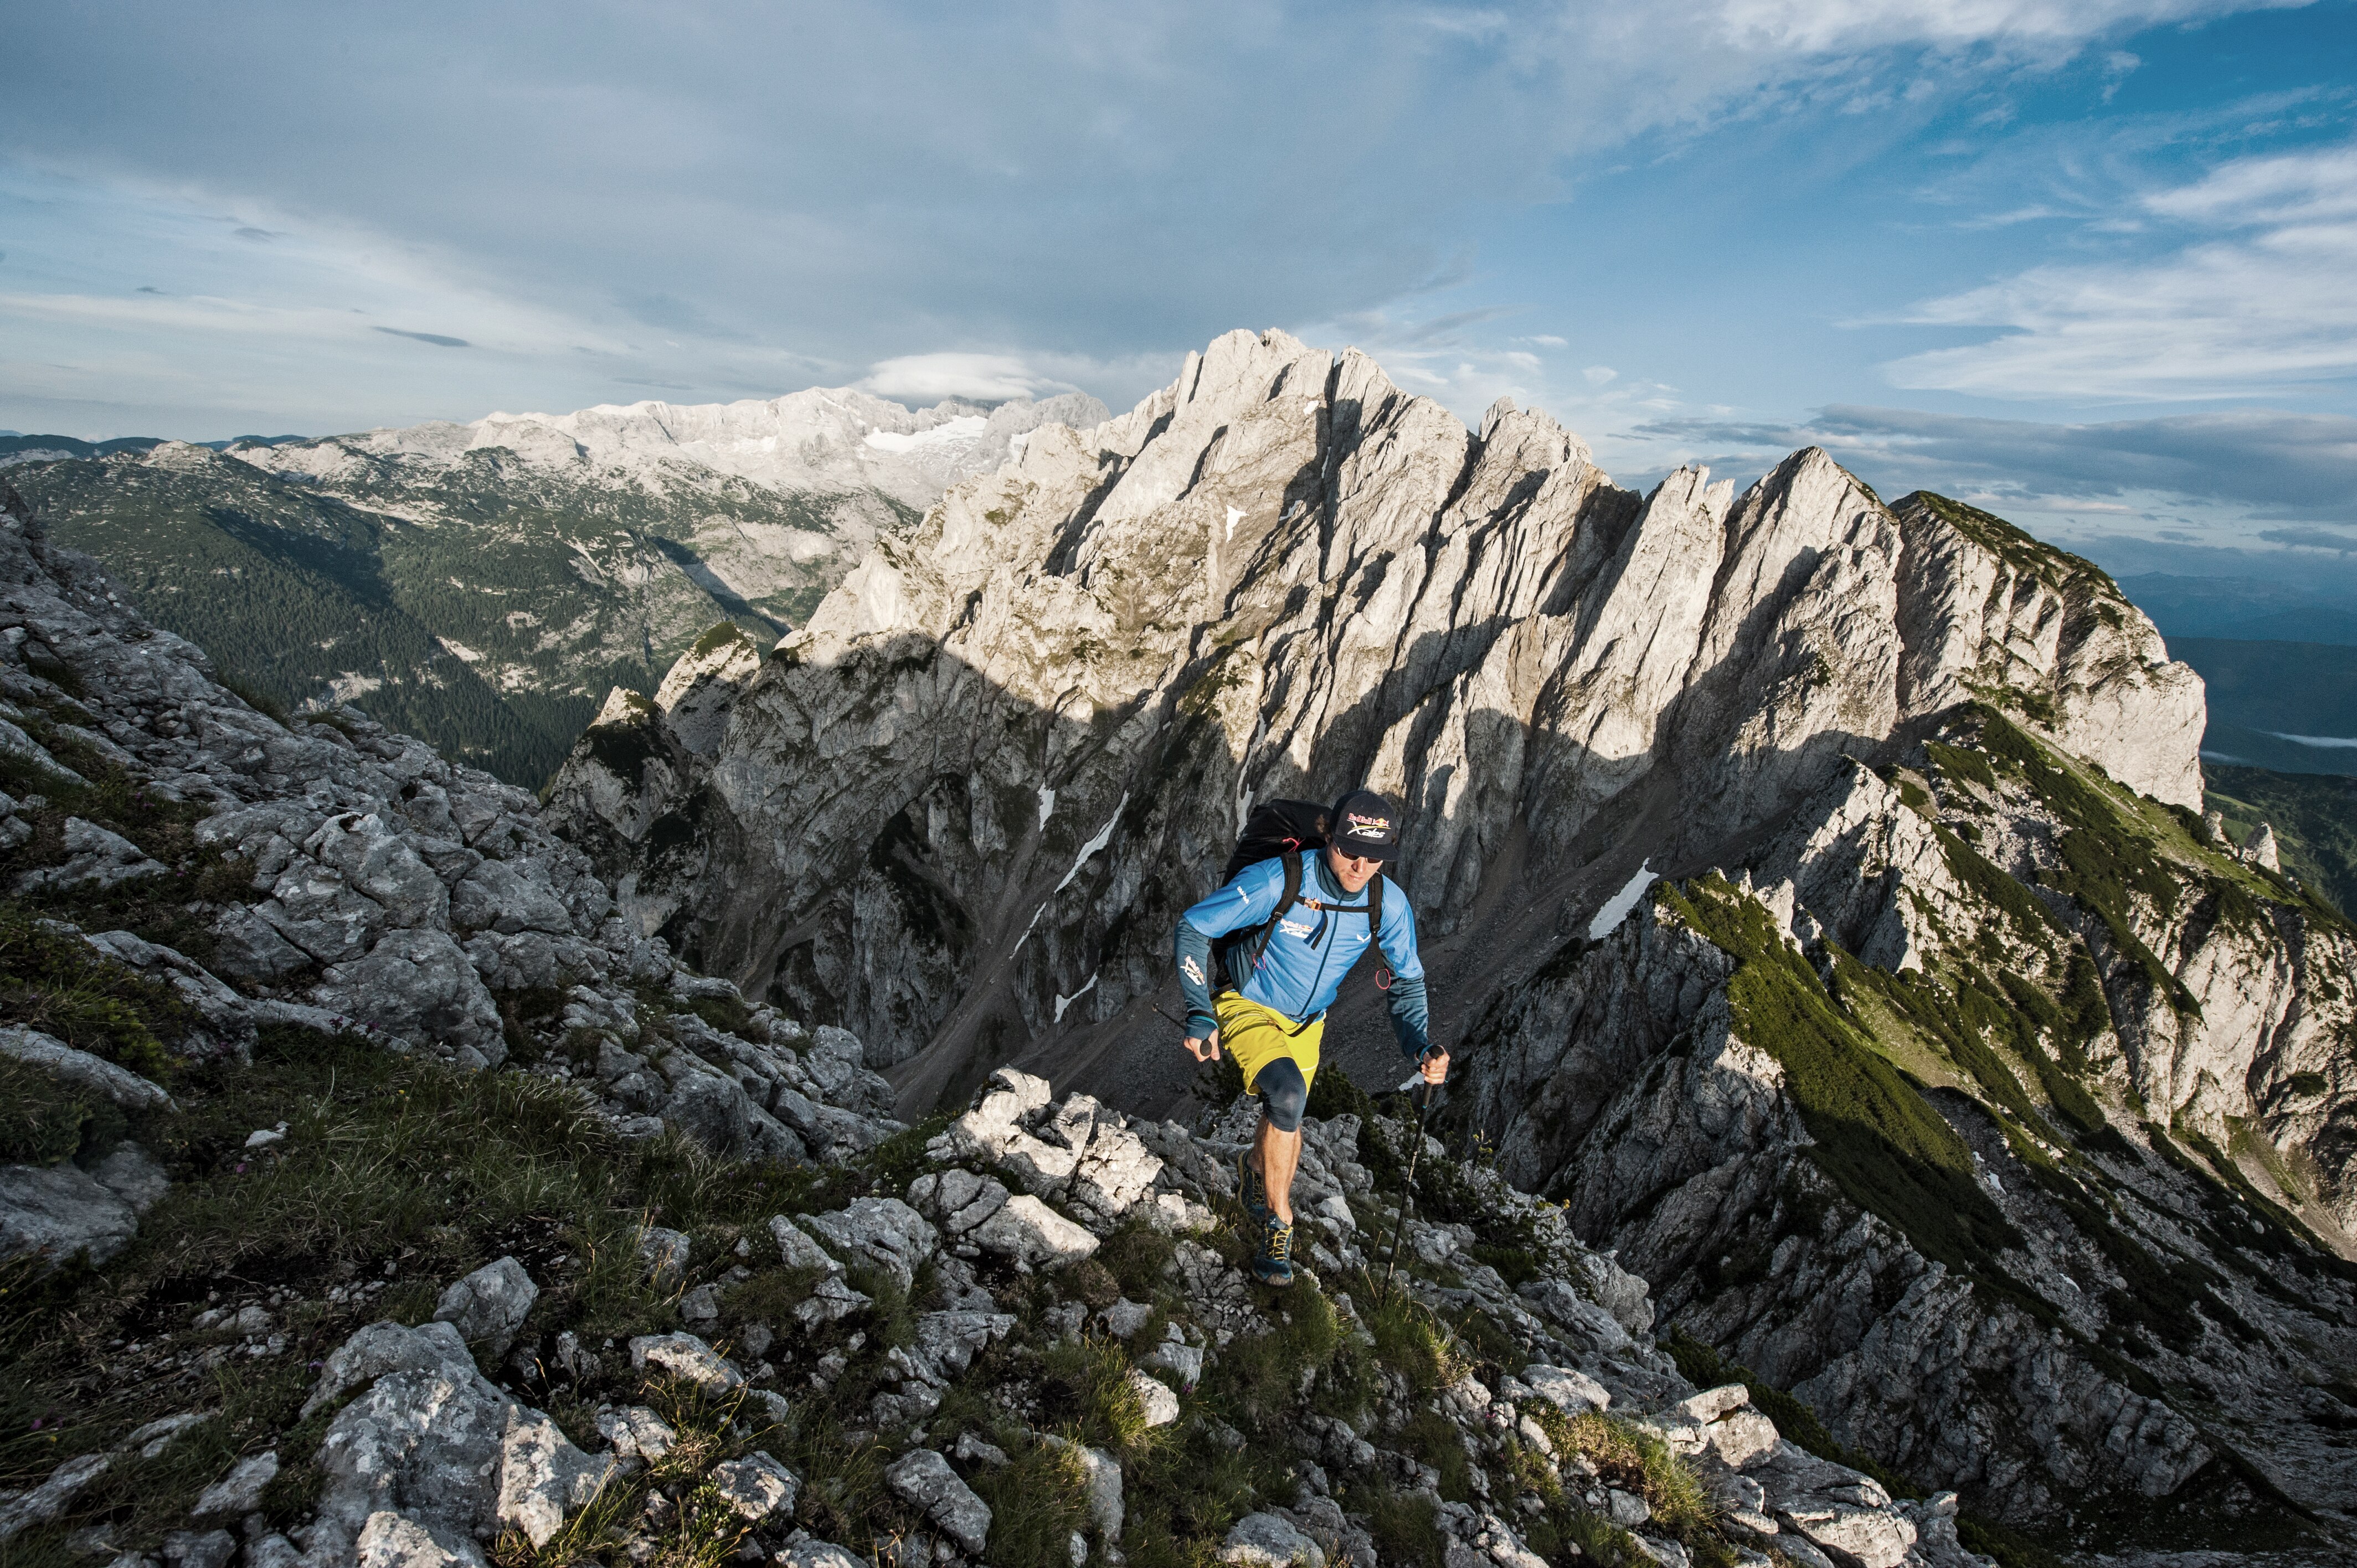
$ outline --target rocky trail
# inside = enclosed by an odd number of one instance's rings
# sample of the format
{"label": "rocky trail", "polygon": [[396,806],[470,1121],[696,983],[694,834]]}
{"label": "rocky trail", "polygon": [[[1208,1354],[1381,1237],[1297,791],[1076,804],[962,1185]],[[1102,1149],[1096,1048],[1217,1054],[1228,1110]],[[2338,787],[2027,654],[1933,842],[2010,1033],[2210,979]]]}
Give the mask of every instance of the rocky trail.
{"label": "rocky trail", "polygon": [[[704,638],[651,695],[616,692],[544,805],[345,706],[279,719],[253,709],[13,501],[0,528],[0,1557],[133,1568],[372,1563],[1209,1564],[1917,1563],[2337,1561],[2354,1509],[2357,937],[2338,912],[2199,815],[2200,686],[2094,569],[1936,496],[1886,505],[1818,454],[1800,453],[1742,497],[1695,472],[1634,497],[1544,416],[1498,410],[1473,434],[1361,360],[1233,334],[1135,413],[1082,433],[1052,424],[877,549],[790,639]],[[1404,861],[1465,1070],[1417,1169],[1395,1290],[1381,1286],[1413,1128],[1403,1101],[1320,1073],[1302,1175],[1306,1279],[1286,1294],[1252,1284],[1231,1217],[1250,1103],[1168,1069],[1163,944],[1253,800],[1368,779],[1410,799]],[[1335,1055],[1384,1084],[1366,997],[1338,1009]]]}

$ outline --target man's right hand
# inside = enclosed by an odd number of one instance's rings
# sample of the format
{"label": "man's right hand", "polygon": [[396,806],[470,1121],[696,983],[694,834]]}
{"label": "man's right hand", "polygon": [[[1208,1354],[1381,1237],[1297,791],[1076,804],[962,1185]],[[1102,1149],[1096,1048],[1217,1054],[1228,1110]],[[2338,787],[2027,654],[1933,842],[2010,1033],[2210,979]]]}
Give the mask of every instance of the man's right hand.
{"label": "man's right hand", "polygon": [[1219,1031],[1215,1028],[1205,1037],[1189,1037],[1184,1042],[1185,1047],[1199,1062],[1217,1061],[1220,1058],[1219,1042]]}

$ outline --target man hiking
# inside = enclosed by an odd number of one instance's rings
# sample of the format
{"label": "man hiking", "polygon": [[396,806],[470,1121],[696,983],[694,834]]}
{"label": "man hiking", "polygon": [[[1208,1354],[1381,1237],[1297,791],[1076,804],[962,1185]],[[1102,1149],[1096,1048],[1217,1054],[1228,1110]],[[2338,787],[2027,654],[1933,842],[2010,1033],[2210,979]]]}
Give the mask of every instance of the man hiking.
{"label": "man hiking", "polygon": [[[1279,841],[1290,846],[1233,870],[1223,887],[1186,911],[1174,933],[1174,954],[1187,1006],[1187,1049],[1200,1061],[1217,1060],[1223,1043],[1243,1071],[1245,1090],[1261,1095],[1262,1113],[1254,1142],[1238,1161],[1243,1203],[1261,1241],[1252,1267],[1265,1283],[1291,1283],[1292,1184],[1298,1162],[1302,1116],[1318,1061],[1324,1018],[1344,977],[1371,945],[1379,947],[1392,972],[1389,993],[1393,1029],[1401,1047],[1432,1086],[1445,1081],[1449,1058],[1428,1039],[1428,1008],[1412,910],[1403,892],[1380,873],[1396,849],[1398,812],[1383,795],[1361,789],[1347,793],[1328,811],[1298,805],[1314,824]],[[1257,831],[1266,805],[1249,820],[1238,857],[1252,855],[1271,830]]]}

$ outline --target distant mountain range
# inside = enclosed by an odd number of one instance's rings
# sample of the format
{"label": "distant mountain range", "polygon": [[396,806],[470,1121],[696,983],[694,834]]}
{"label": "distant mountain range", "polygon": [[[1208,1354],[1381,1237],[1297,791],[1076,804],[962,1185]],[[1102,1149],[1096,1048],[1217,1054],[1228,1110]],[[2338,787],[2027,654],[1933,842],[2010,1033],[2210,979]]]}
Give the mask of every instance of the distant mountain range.
{"label": "distant mountain range", "polygon": [[771,400],[693,407],[650,403],[554,415],[496,413],[468,424],[443,422],[323,438],[255,437],[203,445],[136,437],[94,442],[47,435],[0,436],[0,467],[57,540],[96,556],[155,620],[206,647],[231,679],[276,704],[344,699],[514,782],[537,787],[615,684],[651,692],[671,663],[715,624],[730,620],[766,641],[788,629],[862,558],[878,529],[918,517],[952,482],[996,468],[1043,424],[1097,424],[1107,411],[1082,394],[987,406],[953,401],[919,411],[851,389],[814,389]]}

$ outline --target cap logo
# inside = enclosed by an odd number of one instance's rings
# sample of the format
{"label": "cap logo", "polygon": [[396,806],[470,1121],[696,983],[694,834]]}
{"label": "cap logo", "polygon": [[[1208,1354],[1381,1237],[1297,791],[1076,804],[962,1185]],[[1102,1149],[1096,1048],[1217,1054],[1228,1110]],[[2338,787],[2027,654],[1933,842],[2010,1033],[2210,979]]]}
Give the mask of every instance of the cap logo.
{"label": "cap logo", "polygon": [[1390,832],[1392,825],[1387,818],[1365,815],[1356,812],[1346,812],[1345,817],[1347,830],[1353,834],[1381,834]]}

